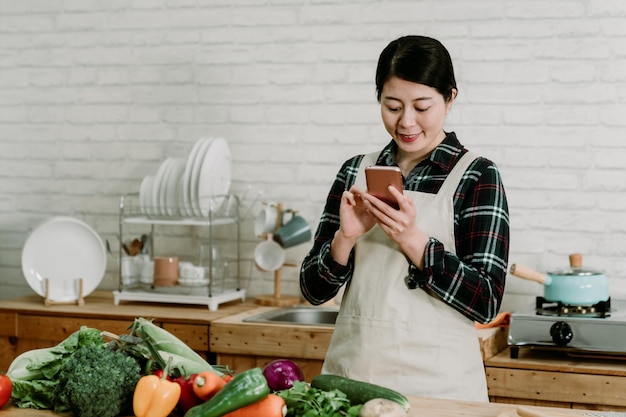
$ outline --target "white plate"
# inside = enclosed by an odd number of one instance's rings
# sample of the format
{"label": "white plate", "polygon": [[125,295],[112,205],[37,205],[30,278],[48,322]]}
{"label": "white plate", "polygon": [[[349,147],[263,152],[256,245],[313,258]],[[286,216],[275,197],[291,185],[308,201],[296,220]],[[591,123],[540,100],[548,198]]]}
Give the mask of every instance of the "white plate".
{"label": "white plate", "polygon": [[195,287],[199,287],[208,285],[210,281],[209,279],[183,279],[179,278],[178,283],[178,284],[182,286]]}
{"label": "white plate", "polygon": [[143,178],[140,193],[140,203],[142,207],[141,211],[145,214],[149,216],[156,214],[154,205],[153,200],[153,186],[155,177],[152,175],[148,175]]}
{"label": "white plate", "polygon": [[83,279],[83,288],[82,295],[87,296],[96,289],[104,276],[106,268],[106,250],[103,241],[95,231],[85,223],[75,218],[62,216],[52,218],[39,225],[28,237],[22,251],[22,271],[27,282],[34,291],[41,296],[45,296],[45,279],[49,280],[49,292],[48,297],[51,301],[62,302],[72,302],[79,299],[79,278]]}
{"label": "white plate", "polygon": [[165,195],[168,187],[170,174],[171,175],[174,163],[174,158],[169,158],[170,161],[166,168],[165,172],[161,181],[159,192],[159,203],[160,213],[163,215],[168,215],[168,212],[166,204],[166,197]]}
{"label": "white plate", "polygon": [[209,210],[214,211],[220,207],[225,197],[213,198],[216,196],[223,196],[229,192],[231,181],[231,156],[229,146],[226,140],[221,137],[212,141],[209,148],[205,154],[199,174],[195,185],[198,198],[198,205],[201,209],[201,215],[208,216]]}
{"label": "white plate", "polygon": [[140,186],[139,197],[140,210],[142,214],[147,215],[148,213],[148,209],[151,205],[149,198],[151,191],[150,191],[152,186],[153,178],[152,176],[147,176],[143,178]]}
{"label": "white plate", "polygon": [[174,216],[180,214],[180,194],[179,185],[181,182],[181,177],[184,171],[186,162],[185,159],[179,158],[174,158],[170,169],[165,181],[165,189],[163,195],[163,204],[165,208],[165,212],[170,216]]}
{"label": "white plate", "polygon": [[202,137],[201,139],[197,140],[191,150],[188,156],[184,172],[182,176],[183,181],[182,192],[182,207],[183,215],[193,216],[194,214],[192,208],[191,200],[190,195],[190,186],[192,175],[192,170],[194,161],[200,148],[207,139]]}
{"label": "white plate", "polygon": [[163,192],[164,184],[164,178],[167,172],[172,161],[172,158],[168,158],[162,162],[157,171],[154,181],[153,185],[152,202],[155,214],[160,215],[165,214],[163,208],[161,204],[161,195]]}
{"label": "white plate", "polygon": [[213,139],[205,140],[200,148],[194,161],[191,176],[191,180],[189,184],[190,190],[190,199],[193,210],[194,215],[201,216],[201,209],[199,204],[198,191],[198,184],[200,173],[204,163],[205,157],[213,142]]}
{"label": "white plate", "polygon": [[187,212],[191,210],[191,206],[186,203],[183,197],[184,179],[184,173],[179,179],[179,181],[177,187],[177,195],[180,213],[181,216],[186,216]]}

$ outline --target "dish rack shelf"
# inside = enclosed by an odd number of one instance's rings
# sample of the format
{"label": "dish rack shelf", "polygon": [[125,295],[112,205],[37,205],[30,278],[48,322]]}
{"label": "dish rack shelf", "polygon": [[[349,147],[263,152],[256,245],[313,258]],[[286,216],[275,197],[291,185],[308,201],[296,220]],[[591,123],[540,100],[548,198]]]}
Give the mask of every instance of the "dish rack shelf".
{"label": "dish rack shelf", "polygon": [[[113,292],[115,306],[122,301],[131,301],[207,305],[210,311],[216,311],[220,304],[240,299],[245,302],[246,290],[242,286],[243,263],[249,265],[248,274],[251,274],[253,260],[242,260],[240,254],[240,233],[239,198],[235,195],[221,195],[203,199],[210,202],[207,207],[198,208],[193,212],[177,207],[147,207],[139,204],[139,193],[131,193],[120,196],[119,215],[119,237],[120,241],[119,260],[118,289]],[[141,276],[131,280],[124,276],[122,264],[126,254],[121,243],[131,225],[149,228],[146,245],[148,253],[141,255],[153,262],[154,252],[155,227],[182,226],[192,226],[204,228],[208,231],[208,238],[200,243],[200,247],[197,264],[206,271],[205,279],[172,286],[155,286],[152,282],[152,277]],[[216,265],[216,260],[210,251],[215,245],[215,228],[229,227],[235,231],[229,235],[235,237],[235,245],[234,256],[219,258],[220,265]],[[209,246],[209,255],[205,256],[203,246]]]}

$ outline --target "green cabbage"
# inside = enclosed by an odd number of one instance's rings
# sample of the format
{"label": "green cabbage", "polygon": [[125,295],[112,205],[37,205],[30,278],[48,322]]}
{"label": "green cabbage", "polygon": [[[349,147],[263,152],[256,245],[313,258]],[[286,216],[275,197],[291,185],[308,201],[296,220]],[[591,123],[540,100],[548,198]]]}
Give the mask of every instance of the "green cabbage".
{"label": "green cabbage", "polygon": [[104,340],[99,330],[83,326],[79,330],[73,333],[66,339],[54,347],[31,350],[23,353],[13,360],[7,372],[13,384],[11,397],[14,405],[21,408],[53,409],[55,400],[55,389],[58,383],[58,375],[64,363],[80,348],[86,346],[104,346]]}

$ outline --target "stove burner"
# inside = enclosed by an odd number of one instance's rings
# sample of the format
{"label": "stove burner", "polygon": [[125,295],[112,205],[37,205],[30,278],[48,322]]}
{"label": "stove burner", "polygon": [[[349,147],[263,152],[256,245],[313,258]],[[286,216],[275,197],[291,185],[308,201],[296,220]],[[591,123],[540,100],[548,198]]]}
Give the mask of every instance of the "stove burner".
{"label": "stove burner", "polygon": [[536,314],[546,316],[556,316],[579,317],[602,318],[609,317],[611,312],[610,303],[610,298],[606,301],[601,301],[593,305],[587,306],[576,306],[564,304],[560,302],[555,302],[549,301],[542,297],[538,296],[536,299]]}

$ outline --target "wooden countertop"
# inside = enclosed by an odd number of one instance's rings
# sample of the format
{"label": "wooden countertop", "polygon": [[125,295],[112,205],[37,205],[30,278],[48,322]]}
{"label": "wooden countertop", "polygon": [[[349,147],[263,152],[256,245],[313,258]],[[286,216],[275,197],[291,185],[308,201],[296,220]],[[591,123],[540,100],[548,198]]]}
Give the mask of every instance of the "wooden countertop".
{"label": "wooden countertop", "polygon": [[[143,317],[157,321],[189,325],[210,325],[211,335],[206,335],[211,351],[219,353],[266,355],[273,356],[279,343],[281,353],[295,357],[323,360],[333,331],[333,327],[287,325],[264,323],[243,323],[245,317],[280,307],[262,307],[249,300],[242,302],[238,300],[220,305],[216,311],[210,311],[206,305],[188,305],[130,301],[123,301],[116,306],[113,302],[113,293],[108,291],[96,291],[85,298],[85,305],[69,304],[58,304],[46,306],[43,298],[35,294],[19,298],[0,301],[0,313],[15,313],[29,315],[72,318],[75,325],[83,320],[96,320],[103,321],[103,326],[111,325],[106,320],[128,321],[129,326],[136,317]],[[483,358],[491,357],[506,346],[506,334],[503,328],[497,329],[482,329],[477,331],[483,353]],[[255,340],[255,344],[247,343],[251,340]],[[105,327],[103,330],[116,331]]]}
{"label": "wooden countertop", "polygon": [[[410,398],[411,408],[408,414],[409,417],[448,417],[452,416],[463,417],[557,417],[586,416],[584,410],[563,409],[529,406],[519,407],[507,404],[483,403],[432,399]],[[70,413],[56,414],[48,410],[20,409],[13,407],[5,407],[0,413],[4,417],[71,417]]]}
{"label": "wooden countertop", "polygon": [[85,303],[81,306],[74,304],[58,304],[46,306],[42,297],[35,294],[30,296],[0,301],[0,311],[9,311],[23,313],[36,313],[42,315],[56,316],[61,315],[76,317],[108,319],[126,319],[130,322],[137,317],[141,317],[191,324],[206,324],[217,319],[257,307],[251,300],[243,303],[239,300],[223,304],[215,311],[210,311],[206,305],[192,305],[170,304],[132,301],[128,302],[123,301],[118,305],[113,304],[113,294],[109,291],[96,291],[85,298]]}

